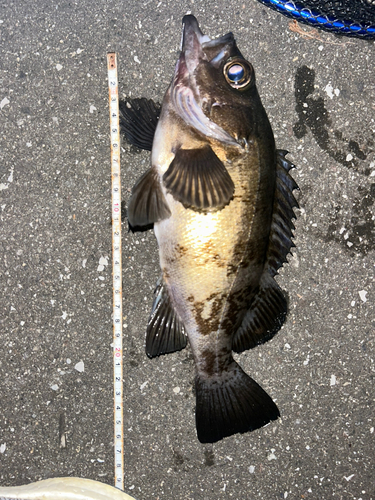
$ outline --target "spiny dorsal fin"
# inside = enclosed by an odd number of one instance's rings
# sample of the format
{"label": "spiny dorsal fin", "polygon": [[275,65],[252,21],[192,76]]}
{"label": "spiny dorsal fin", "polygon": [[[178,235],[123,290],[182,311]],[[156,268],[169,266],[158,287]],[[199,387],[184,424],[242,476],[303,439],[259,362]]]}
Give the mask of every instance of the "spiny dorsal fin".
{"label": "spiny dorsal fin", "polygon": [[162,278],[160,278],[155,289],[155,296],[151,314],[148,323],[146,337],[146,354],[151,358],[162,354],[174,352],[185,348],[187,344],[187,336],[184,327],[171,302],[168,293],[165,288]]}
{"label": "spiny dorsal fin", "polygon": [[191,208],[204,211],[222,208],[229,203],[233,196],[234,190],[234,184],[230,176],[222,162],[216,155],[209,145],[198,149],[178,149],[175,156],[168,169],[163,176],[164,183],[168,191],[172,194],[175,199],[183,204],[185,208]]}
{"label": "spiny dorsal fin", "polygon": [[287,261],[286,256],[294,245],[292,241],[294,226],[292,220],[296,218],[293,209],[299,206],[293,194],[293,190],[298,189],[298,186],[289,174],[289,170],[295,166],[285,158],[287,151],[282,150],[278,150],[277,155],[276,186],[273,213],[269,243],[265,268],[271,276],[275,276],[279,268]]}
{"label": "spiny dorsal fin", "polygon": [[132,191],[132,195],[129,201],[127,213],[128,213],[128,219],[131,229],[135,230],[140,227],[148,226],[154,223],[170,217],[171,213],[161,188],[158,174],[154,169],[150,168],[138,180],[134,186]]}
{"label": "spiny dorsal fin", "polygon": [[145,98],[128,99],[119,101],[120,117],[120,125],[121,129],[129,143],[139,148],[151,151],[152,148],[153,138],[160,114],[161,106],[153,101]]}

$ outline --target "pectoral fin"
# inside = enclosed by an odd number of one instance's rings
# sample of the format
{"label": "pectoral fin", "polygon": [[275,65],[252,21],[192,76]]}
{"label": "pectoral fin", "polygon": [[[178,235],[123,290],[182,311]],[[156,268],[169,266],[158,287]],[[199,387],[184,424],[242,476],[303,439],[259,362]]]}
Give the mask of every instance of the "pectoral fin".
{"label": "pectoral fin", "polygon": [[120,112],[120,124],[121,130],[124,134],[128,142],[139,148],[151,151],[155,131],[160,114],[161,106],[153,101],[145,98],[132,99],[120,100],[119,106]]}
{"label": "pectoral fin", "polygon": [[170,217],[171,213],[161,188],[158,174],[151,167],[136,183],[132,190],[132,194],[128,206],[128,219],[130,227],[133,229],[140,227],[148,226],[154,223]]}
{"label": "pectoral fin", "polygon": [[207,211],[222,208],[229,203],[233,196],[234,190],[234,184],[228,172],[223,164],[213,151],[210,146],[197,149],[178,149],[175,156],[168,169],[163,176],[163,180],[168,192],[172,194],[175,199],[183,204],[185,208],[191,208],[197,210]]}

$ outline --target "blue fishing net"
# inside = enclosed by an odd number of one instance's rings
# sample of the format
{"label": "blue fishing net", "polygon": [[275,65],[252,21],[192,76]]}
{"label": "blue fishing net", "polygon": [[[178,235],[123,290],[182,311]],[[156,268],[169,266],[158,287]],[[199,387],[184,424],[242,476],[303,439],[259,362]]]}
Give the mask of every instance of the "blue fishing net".
{"label": "blue fishing net", "polygon": [[306,0],[302,1],[282,0],[259,0],[260,2],[277,11],[300,22],[306,23],[318,28],[344,35],[368,39],[375,39],[375,0]]}

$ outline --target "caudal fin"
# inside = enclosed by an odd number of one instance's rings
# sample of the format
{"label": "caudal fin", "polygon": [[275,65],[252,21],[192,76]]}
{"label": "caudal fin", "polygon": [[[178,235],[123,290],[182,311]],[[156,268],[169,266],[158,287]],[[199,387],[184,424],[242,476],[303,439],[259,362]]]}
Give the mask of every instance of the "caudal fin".
{"label": "caudal fin", "polygon": [[204,378],[197,375],[195,384],[196,390],[196,425],[198,438],[201,443],[214,443],[225,437],[238,433],[242,433],[255,430],[278,418],[280,414],[276,405],[268,394],[233,361],[227,370],[219,377]]}

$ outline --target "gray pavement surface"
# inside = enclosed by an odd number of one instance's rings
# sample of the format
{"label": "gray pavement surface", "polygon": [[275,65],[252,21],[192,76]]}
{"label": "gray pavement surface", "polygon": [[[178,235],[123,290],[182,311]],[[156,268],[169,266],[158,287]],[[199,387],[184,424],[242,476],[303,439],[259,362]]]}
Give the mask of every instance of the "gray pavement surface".
{"label": "gray pavement surface", "polygon": [[[197,17],[204,32],[214,37],[233,30],[241,50],[255,66],[259,91],[272,124],[278,147],[291,151],[289,157],[298,166],[293,175],[300,187],[294,255],[277,280],[288,293],[291,311],[283,328],[271,342],[237,357],[243,368],[270,393],[279,406],[283,418],[253,433],[233,436],[213,445],[201,445],[196,438],[194,418],[193,362],[190,349],[149,361],[144,352],[144,332],[159,271],[156,242],[152,232],[131,235],[123,224],[125,448],[125,491],[140,500],[155,499],[375,499],[374,342],[374,294],[375,106],[374,43],[303,29],[307,34],[297,33],[290,21],[253,0],[159,1],[2,0],[0,7],[0,486],[13,486],[57,476],[79,476],[113,484],[112,337],[112,308],[109,129],[106,52],[117,51],[121,96],[143,96],[161,101],[178,57],[182,16],[190,10]],[[148,168],[149,154],[124,144],[122,154],[123,199],[127,202],[133,182]],[[59,434],[66,434],[66,447],[61,449]]]}

